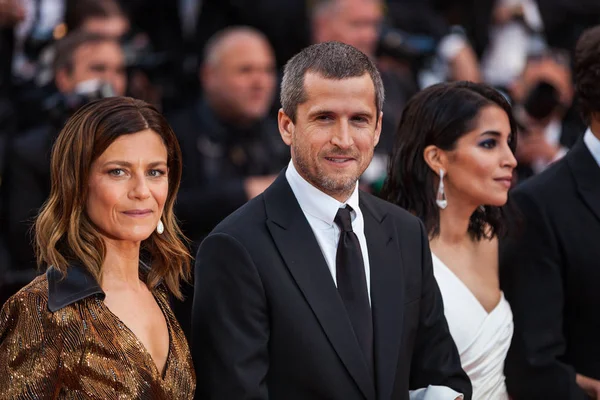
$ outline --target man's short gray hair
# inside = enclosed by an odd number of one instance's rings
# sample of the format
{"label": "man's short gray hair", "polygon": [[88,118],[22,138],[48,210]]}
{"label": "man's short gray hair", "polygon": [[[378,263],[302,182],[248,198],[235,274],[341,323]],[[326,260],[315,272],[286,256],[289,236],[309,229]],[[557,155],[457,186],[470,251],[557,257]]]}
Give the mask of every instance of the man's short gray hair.
{"label": "man's short gray hair", "polygon": [[304,88],[304,76],[309,72],[317,74],[327,79],[339,80],[363,76],[366,72],[371,76],[375,90],[375,104],[378,116],[382,109],[384,100],[384,90],[382,80],[378,69],[369,57],[357,49],[349,45],[338,42],[324,42],[307,47],[290,59],[285,65],[281,89],[281,95],[280,99],[283,111],[295,123],[298,105],[306,101],[306,94]]}
{"label": "man's short gray hair", "polygon": [[230,26],[222,30],[217,32],[211,36],[205,45],[203,55],[203,63],[213,65],[218,63],[223,43],[224,43],[231,38],[237,36],[248,36],[264,42],[270,49],[271,47],[270,43],[266,35],[259,30],[253,27],[240,25],[241,26]]}

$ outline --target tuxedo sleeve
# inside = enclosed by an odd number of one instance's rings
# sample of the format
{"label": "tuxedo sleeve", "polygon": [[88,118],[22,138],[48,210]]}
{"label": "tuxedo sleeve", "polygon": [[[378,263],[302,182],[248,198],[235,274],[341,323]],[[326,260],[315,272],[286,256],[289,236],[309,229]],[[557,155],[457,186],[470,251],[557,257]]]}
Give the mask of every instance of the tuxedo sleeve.
{"label": "tuxedo sleeve", "polygon": [[195,269],[195,283],[192,320],[192,351],[197,378],[196,398],[217,400],[246,399],[260,400],[269,398],[265,381],[268,369],[268,348],[269,328],[266,298],[258,272],[248,252],[241,243],[232,236],[222,233],[213,233],[204,240],[197,253]]}
{"label": "tuxedo sleeve", "polygon": [[511,194],[511,199],[518,207],[520,216],[516,234],[501,242],[500,251],[500,270],[501,286],[513,311],[515,331],[505,365],[506,381],[509,394],[517,399],[548,399],[583,400],[589,398],[576,383],[574,369],[560,360],[567,348],[563,334],[563,313],[565,294],[563,288],[563,266],[561,260],[560,249],[543,206],[527,193],[517,190]]}
{"label": "tuxedo sleeve", "polygon": [[455,344],[450,334],[445,316],[441,294],[433,274],[432,259],[428,239],[423,224],[420,222],[421,240],[422,282],[422,295],[420,301],[420,310],[419,325],[412,359],[410,379],[410,389],[414,390],[427,387],[431,385],[444,386],[464,395],[464,400],[470,400],[472,395],[472,387],[468,377],[462,368],[459,355]]}

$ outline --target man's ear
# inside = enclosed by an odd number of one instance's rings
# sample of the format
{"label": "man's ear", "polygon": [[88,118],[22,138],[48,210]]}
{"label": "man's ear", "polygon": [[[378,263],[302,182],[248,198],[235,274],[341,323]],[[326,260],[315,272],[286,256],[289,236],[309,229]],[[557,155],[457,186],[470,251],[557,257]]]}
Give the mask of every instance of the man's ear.
{"label": "man's ear", "polygon": [[292,139],[295,127],[294,123],[288,115],[284,112],[282,108],[278,111],[278,125],[280,133],[282,139],[286,145],[291,146],[292,142]]}
{"label": "man's ear", "polygon": [[374,140],[373,147],[376,147],[379,142],[382,129],[382,122],[383,112],[380,112],[379,115],[377,122],[377,123],[374,134]]}
{"label": "man's ear", "polygon": [[440,171],[442,168],[446,173],[447,169],[448,159],[446,152],[442,150],[436,146],[430,145],[425,148],[423,154],[424,159],[427,164],[433,171],[438,176]]}

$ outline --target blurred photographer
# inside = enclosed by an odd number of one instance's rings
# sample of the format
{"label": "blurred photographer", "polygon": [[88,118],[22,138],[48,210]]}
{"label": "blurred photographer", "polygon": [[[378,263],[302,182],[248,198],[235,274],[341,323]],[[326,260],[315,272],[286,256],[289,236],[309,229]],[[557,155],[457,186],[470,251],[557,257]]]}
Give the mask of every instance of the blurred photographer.
{"label": "blurred photographer", "polygon": [[231,27],[215,34],[207,44],[199,74],[204,90],[203,96],[190,104],[187,108],[169,116],[169,120],[180,142],[184,165],[182,182],[176,207],[185,232],[197,245],[222,219],[267,188],[289,160],[289,150],[281,140],[277,126],[277,121],[268,115],[276,89],[275,58],[270,44],[262,33],[250,27]]}
{"label": "blurred photographer", "polygon": [[149,33],[139,30],[132,22],[131,18],[117,0],[66,0],[66,9],[64,21],[67,32],[78,30],[109,36],[121,41],[128,73],[128,95],[148,102],[161,109],[163,105],[163,91],[159,88],[164,82],[164,77],[167,73],[161,70],[164,66],[166,59],[163,54],[157,54],[150,42]]}
{"label": "blurred photographer", "polygon": [[5,269],[0,281],[5,284],[14,284],[13,288],[4,286],[0,291],[3,296],[29,280],[35,269],[35,260],[29,232],[31,219],[36,215],[38,209],[46,199],[50,188],[49,154],[54,140],[67,118],[80,107],[90,101],[98,98],[124,94],[126,89],[126,78],[123,54],[119,42],[115,38],[81,31],[69,34],[58,43],[54,68],[54,82],[59,93],[46,100],[45,106],[49,109],[50,122],[43,123],[17,136],[9,145],[3,183],[0,188],[2,197],[2,218],[6,223],[2,223],[1,232],[10,254],[11,268]]}
{"label": "blurred photographer", "polygon": [[567,55],[556,52],[548,52],[535,56],[530,56],[523,72],[510,88],[510,93],[515,105],[514,109],[515,115],[521,127],[516,156],[519,162],[517,173],[519,180],[523,180],[544,170],[552,163],[562,158],[574,144],[579,136],[584,132],[585,128],[581,120],[572,109],[573,97],[573,91],[572,76]]}
{"label": "blurred photographer", "polygon": [[54,65],[54,79],[57,89],[64,95],[75,93],[77,86],[84,82],[92,80],[99,80],[110,85],[116,96],[121,96],[125,94],[127,83],[123,52],[117,38],[94,33],[80,31],[72,33],[63,39],[57,46],[57,53]]}
{"label": "blurred photographer", "polygon": [[56,89],[53,83],[54,73],[53,66],[56,55],[56,43],[69,33],[80,30],[120,38],[130,29],[129,20],[115,0],[21,0],[20,3],[24,12],[24,18],[14,29],[12,41],[13,52],[10,56],[12,69],[9,79],[12,87],[11,101],[16,111],[18,133],[28,130],[42,119],[47,119],[43,103],[50,96],[55,94]]}
{"label": "blurred photographer", "polygon": [[404,46],[419,49],[424,53],[417,70],[420,88],[423,88],[439,82],[464,80],[478,82],[482,79],[477,57],[466,32],[462,25],[466,22],[456,16],[461,10],[469,7],[464,1],[448,0],[387,0],[388,19],[390,24],[398,31],[403,32]]}
{"label": "blurred photographer", "polygon": [[520,76],[524,69],[527,61],[527,54],[533,49],[546,47],[543,31],[543,23],[538,6],[535,0],[495,0],[487,12],[490,23],[486,37],[487,41],[482,56],[482,71],[486,82],[497,87],[507,88]]}

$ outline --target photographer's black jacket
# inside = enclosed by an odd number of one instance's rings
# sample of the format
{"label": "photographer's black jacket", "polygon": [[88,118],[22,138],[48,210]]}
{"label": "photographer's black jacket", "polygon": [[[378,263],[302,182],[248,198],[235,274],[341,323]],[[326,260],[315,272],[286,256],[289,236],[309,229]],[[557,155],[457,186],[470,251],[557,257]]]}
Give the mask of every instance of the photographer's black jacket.
{"label": "photographer's black jacket", "polygon": [[202,100],[168,119],[171,124],[179,140],[183,156],[183,177],[176,205],[176,212],[188,237],[197,242],[210,232],[221,220],[241,206],[248,200],[244,186],[244,181],[246,177],[276,174],[289,162],[289,150],[280,137],[276,121],[268,117],[247,128],[238,128],[220,121],[206,101]]}

